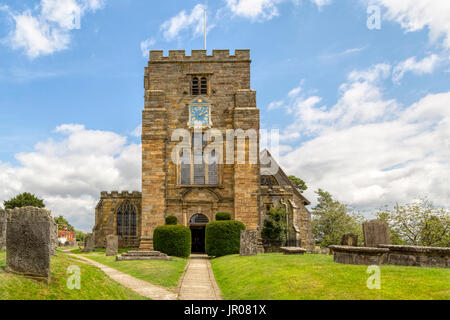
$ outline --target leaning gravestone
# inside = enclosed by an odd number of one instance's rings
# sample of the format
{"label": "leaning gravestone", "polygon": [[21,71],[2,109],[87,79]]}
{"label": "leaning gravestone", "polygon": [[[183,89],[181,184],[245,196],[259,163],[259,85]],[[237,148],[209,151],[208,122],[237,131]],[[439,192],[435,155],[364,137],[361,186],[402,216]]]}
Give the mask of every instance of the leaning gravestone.
{"label": "leaning gravestone", "polygon": [[363,222],[364,243],[365,247],[376,247],[379,245],[387,245],[391,244],[390,240],[390,236],[389,227],[387,223],[383,221],[375,219],[367,222]]}
{"label": "leaning gravestone", "polygon": [[244,230],[242,230],[240,236],[240,255],[243,256],[248,256],[257,255],[258,251],[258,235],[256,231]]}
{"label": "leaning gravestone", "polygon": [[95,243],[94,240],[94,236],[92,235],[88,235],[85,240],[85,243],[84,247],[83,252],[92,252],[94,248]]}
{"label": "leaning gravestone", "polygon": [[6,238],[6,271],[34,278],[50,280],[50,266],[51,238],[52,220],[48,210],[32,207],[25,207],[8,210]]}
{"label": "leaning gravestone", "polygon": [[108,235],[106,238],[106,243],[107,241],[106,248],[106,256],[114,256],[118,255],[118,236],[112,235]]}
{"label": "leaning gravestone", "polygon": [[6,211],[0,209],[0,251],[6,251],[6,230],[7,222],[6,215]]}
{"label": "leaning gravestone", "polygon": [[344,246],[352,246],[356,247],[358,243],[358,235],[354,234],[344,234],[341,241],[341,245]]}

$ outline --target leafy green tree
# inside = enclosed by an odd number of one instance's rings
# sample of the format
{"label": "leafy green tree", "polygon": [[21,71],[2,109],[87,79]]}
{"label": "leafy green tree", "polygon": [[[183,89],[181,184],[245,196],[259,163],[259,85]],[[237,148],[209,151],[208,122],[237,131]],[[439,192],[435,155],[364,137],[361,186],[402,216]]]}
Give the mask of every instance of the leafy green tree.
{"label": "leafy green tree", "polygon": [[401,206],[397,204],[392,210],[383,210],[377,213],[378,218],[385,221],[389,224],[391,233],[391,242],[395,244],[401,244],[427,246],[450,247],[450,210],[435,207],[430,201],[424,199],[418,202]]}
{"label": "leafy green tree", "polygon": [[362,224],[363,218],[361,215],[354,213],[349,213],[349,209],[347,205],[341,203],[333,198],[331,194],[321,189],[315,192],[318,196],[318,204],[313,208],[312,213],[313,217],[312,222],[312,230],[316,243],[322,247],[327,247],[331,245],[340,245],[343,234],[350,233],[357,234],[360,242],[362,238]]}
{"label": "leafy green tree", "polygon": [[262,232],[262,238],[268,240],[275,240],[285,242],[287,239],[287,231],[286,214],[285,210],[280,208],[278,209],[271,209],[268,213],[268,217],[265,219]]}
{"label": "leafy green tree", "polygon": [[77,230],[75,230],[76,241],[83,242],[84,242],[87,235],[87,233],[86,235],[83,231]]}
{"label": "leafy green tree", "polygon": [[13,198],[7,201],[4,201],[4,205],[5,209],[9,209],[20,208],[28,206],[40,208],[44,208],[45,206],[43,200],[38,198],[33,194],[26,192],[21,194],[20,194]]}
{"label": "leafy green tree", "polygon": [[293,175],[292,174],[289,178],[296,188],[300,190],[299,191],[303,193],[303,192],[307,190],[308,188],[306,184],[302,179],[297,177]]}
{"label": "leafy green tree", "polygon": [[62,216],[60,216],[53,219],[58,226],[58,230],[62,230],[64,226],[67,226],[69,231],[74,231],[74,227]]}

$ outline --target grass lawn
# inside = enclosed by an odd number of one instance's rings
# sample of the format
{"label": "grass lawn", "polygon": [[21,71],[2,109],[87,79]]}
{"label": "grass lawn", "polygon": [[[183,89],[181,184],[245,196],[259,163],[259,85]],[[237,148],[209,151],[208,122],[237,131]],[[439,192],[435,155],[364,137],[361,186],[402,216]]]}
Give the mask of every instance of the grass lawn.
{"label": "grass lawn", "polygon": [[[96,249],[90,253],[83,253],[78,249],[76,249],[71,251],[76,254],[81,254],[86,257],[100,263],[145,281],[171,289],[173,289],[177,287],[179,280],[183,273],[187,262],[187,259],[172,257],[173,261],[154,260],[132,261],[117,261],[115,256],[106,257],[104,249]],[[126,249],[120,249],[119,253],[126,251]]]}
{"label": "grass lawn", "polygon": [[[60,253],[56,256],[51,256],[51,282],[50,284],[25,278],[21,276],[5,273],[6,257],[6,252],[0,252],[0,300],[136,300],[145,298],[124,287],[112,280],[98,268],[82,263],[77,262],[63,254]],[[81,289],[68,290],[67,281],[70,275],[66,273],[68,267],[74,265],[78,266],[81,271]]]}
{"label": "grass lawn", "polygon": [[280,254],[267,254],[250,257],[230,256],[218,258],[211,261],[215,276],[224,298],[228,300],[380,300],[384,299],[401,300],[428,300],[433,299],[450,300],[450,269],[445,269],[391,266],[381,266],[381,290],[369,290],[366,283],[371,274],[366,274],[367,266],[346,265],[334,263],[332,256],[322,255],[287,256]]}

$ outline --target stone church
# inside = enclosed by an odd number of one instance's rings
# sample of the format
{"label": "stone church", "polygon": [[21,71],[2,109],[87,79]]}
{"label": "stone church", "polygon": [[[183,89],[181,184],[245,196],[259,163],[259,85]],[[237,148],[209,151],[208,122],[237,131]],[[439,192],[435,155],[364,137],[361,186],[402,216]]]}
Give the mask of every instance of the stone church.
{"label": "stone church", "polygon": [[[142,115],[142,192],[103,192],[96,208],[94,234],[96,247],[104,247],[107,235],[113,234],[119,236],[119,246],[139,248],[144,251],[153,249],[153,231],[157,227],[165,224],[165,217],[172,215],[178,217],[178,223],[191,228],[193,251],[204,251],[205,225],[214,220],[217,212],[229,212],[235,220],[243,222],[248,230],[257,230],[260,235],[267,211],[274,207],[283,207],[288,214],[289,239],[300,241],[304,248],[311,249],[313,245],[310,214],[306,208],[310,203],[293,185],[280,167],[276,172],[268,172],[260,159],[264,158],[276,165],[275,161],[267,150],[259,152],[260,114],[256,104],[256,92],[250,88],[250,50],[236,50],[234,56],[227,50],[214,50],[210,56],[205,50],[193,50],[190,57],[182,50],[172,50],[167,57],[160,51],[151,51],[148,65],[145,69],[144,83],[145,91],[145,105]],[[213,140],[206,132],[213,129],[217,132],[255,132],[253,149],[249,138],[244,137],[243,149],[235,148],[238,138],[233,136],[230,145],[208,150],[207,144]],[[181,129],[185,133],[180,137],[175,133]]]}

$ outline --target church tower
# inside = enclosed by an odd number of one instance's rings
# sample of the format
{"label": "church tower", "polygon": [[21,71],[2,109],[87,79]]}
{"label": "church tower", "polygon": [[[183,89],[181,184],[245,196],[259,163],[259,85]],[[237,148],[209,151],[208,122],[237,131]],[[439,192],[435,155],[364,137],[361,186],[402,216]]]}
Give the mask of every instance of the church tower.
{"label": "church tower", "polygon": [[[214,50],[210,56],[205,50],[193,50],[190,57],[181,50],[169,51],[169,56],[164,56],[163,51],[151,51],[148,66],[145,70],[144,84],[145,90],[145,105],[142,122],[142,207],[140,250],[153,250],[153,231],[157,227],[165,224],[165,217],[172,215],[177,216],[178,223],[191,228],[193,239],[193,251],[201,249],[206,223],[215,220],[216,212],[229,212],[235,220],[243,222],[248,230],[259,230],[260,220],[259,204],[260,184],[259,145],[259,131],[260,127],[259,110],[256,105],[256,92],[250,88],[250,67],[251,63],[249,50],[236,50],[234,55],[230,55],[229,50]],[[208,149],[209,142],[219,142],[219,131],[223,139],[223,146],[219,149]],[[239,149],[238,142],[244,134],[245,148]],[[226,145],[227,135],[233,139]],[[239,154],[239,150],[245,152],[244,156]],[[209,135],[214,131],[214,139]],[[180,140],[184,147],[180,149]]]}

